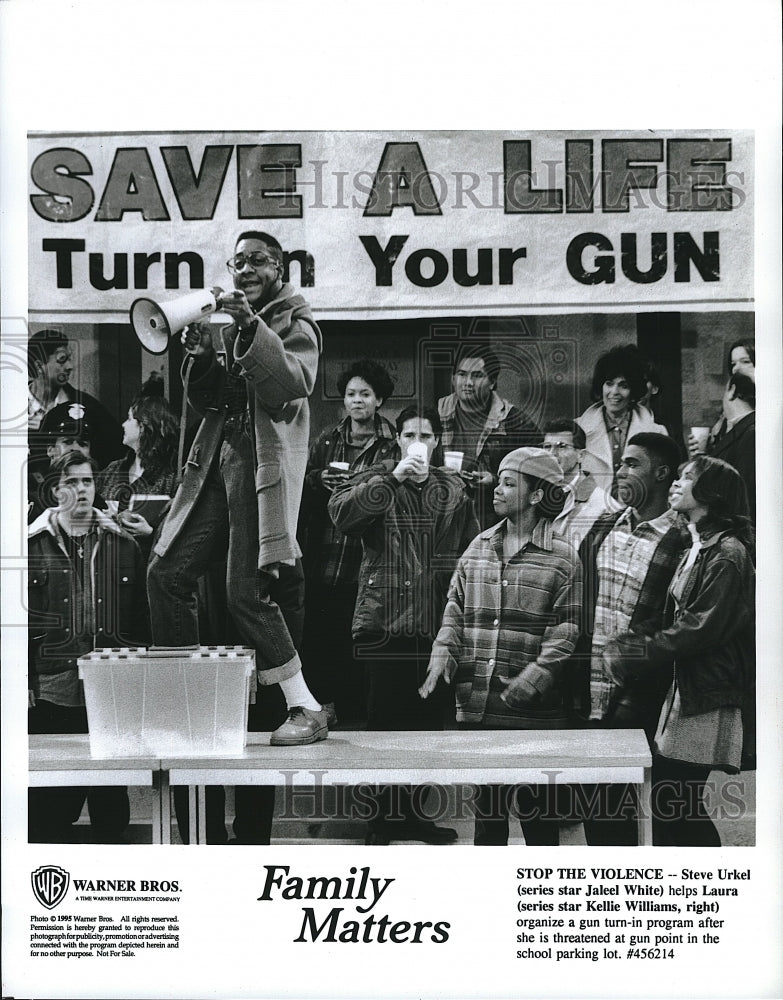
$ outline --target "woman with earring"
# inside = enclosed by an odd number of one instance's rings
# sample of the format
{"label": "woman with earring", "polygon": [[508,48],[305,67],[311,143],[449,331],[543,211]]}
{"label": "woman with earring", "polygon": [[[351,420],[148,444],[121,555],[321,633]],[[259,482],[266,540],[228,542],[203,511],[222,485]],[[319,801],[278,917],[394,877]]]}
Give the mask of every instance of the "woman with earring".
{"label": "woman with earring", "polygon": [[643,362],[635,345],[616,346],[599,358],[594,369],[591,390],[594,403],[575,421],[584,430],[586,438],[582,467],[594,476],[599,485],[614,489],[614,479],[622,458],[626,443],[630,438],[642,432],[668,433],[666,428],[656,422],[652,412],[639,402],[647,391]]}
{"label": "woman with earring", "polygon": [[707,812],[704,798],[706,782],[712,769],[737,774],[754,733],[755,663],[755,590],[754,541],[745,486],[735,468],[720,460],[700,455],[686,466],[670,491],[670,506],[686,520],[693,541],[673,577],[661,629],[646,635],[627,633],[610,642],[603,659],[617,682],[630,687],[641,673],[674,661],[674,680],[661,713],[653,748],[653,818],[655,843],[682,846],[720,846],[720,837]]}

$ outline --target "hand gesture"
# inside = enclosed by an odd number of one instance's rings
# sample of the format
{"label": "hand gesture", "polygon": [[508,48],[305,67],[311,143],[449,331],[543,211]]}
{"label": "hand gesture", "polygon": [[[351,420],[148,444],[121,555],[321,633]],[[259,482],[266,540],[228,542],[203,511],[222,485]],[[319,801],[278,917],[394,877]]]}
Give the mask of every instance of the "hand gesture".
{"label": "hand gesture", "polygon": [[492,473],[493,472],[482,470],[476,470],[473,480],[474,484],[481,487],[493,487],[495,483],[495,478]]}
{"label": "hand gesture", "polygon": [[401,483],[408,478],[426,476],[428,469],[428,465],[419,455],[405,455],[392,471],[392,475]]}
{"label": "hand gesture", "polygon": [[329,492],[333,492],[335,488],[345,482],[349,477],[349,471],[329,467],[321,471],[320,476],[321,485]]}
{"label": "hand gesture", "polygon": [[439,678],[443,677],[445,683],[450,684],[457,665],[453,657],[444,648],[434,647],[431,656],[426,677],[419,689],[420,698],[425,699],[434,692]]}
{"label": "hand gesture", "polygon": [[131,511],[124,511],[119,516],[119,521],[123,528],[134,538],[145,537],[152,535],[153,531],[152,527],[142,515]]}
{"label": "hand gesture", "polygon": [[184,328],[181,335],[181,341],[186,350],[194,356],[200,356],[212,350],[212,342],[209,324],[203,322],[189,325]]}
{"label": "hand gesture", "polygon": [[227,313],[233,318],[236,325],[240,330],[245,328],[251,324],[255,318],[255,313],[248,301],[244,291],[237,289],[226,293],[220,298],[219,309]]}
{"label": "hand gesture", "polygon": [[480,487],[491,488],[495,485],[495,478],[490,471],[476,468],[475,463],[473,468],[463,469],[459,474],[468,487],[478,488]]}
{"label": "hand gesture", "polygon": [[705,454],[705,448],[703,443],[698,442],[692,432],[688,434],[687,442],[687,446],[689,457],[693,458],[700,454]]}
{"label": "hand gesture", "polygon": [[530,663],[517,676],[510,680],[501,695],[501,699],[512,708],[518,709],[533,705],[543,706],[550,702],[555,694],[555,681],[551,672],[535,663]]}

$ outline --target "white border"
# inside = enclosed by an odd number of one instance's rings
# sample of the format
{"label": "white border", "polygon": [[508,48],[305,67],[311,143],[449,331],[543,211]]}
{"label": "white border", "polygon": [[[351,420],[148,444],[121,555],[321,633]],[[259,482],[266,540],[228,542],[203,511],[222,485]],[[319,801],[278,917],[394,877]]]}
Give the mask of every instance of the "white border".
{"label": "white border", "polygon": [[[0,152],[3,335],[23,333],[26,310],[27,130],[126,130],[288,128],[498,128],[553,129],[653,127],[753,128],[756,133],[756,305],[761,413],[759,423],[759,594],[765,676],[760,676],[761,729],[757,848],[686,855],[691,866],[752,865],[754,898],[744,936],[732,955],[699,953],[698,966],[681,979],[657,967],[628,982],[615,967],[601,969],[602,980],[583,967],[516,967],[514,977],[479,961],[492,940],[488,930],[460,942],[459,950],[411,956],[410,952],[307,953],[286,947],[265,912],[250,924],[229,883],[239,867],[214,851],[171,858],[207,885],[226,915],[188,979],[172,982],[166,964],[151,963],[146,986],[133,985],[108,965],[80,995],[160,995],[161,985],[170,996],[223,996],[221,953],[238,934],[246,943],[246,996],[429,995],[601,995],[780,996],[783,985],[778,954],[781,935],[781,675],[781,505],[780,10],[775,0],[758,0],[739,8],[725,0],[660,0],[654,5],[566,0],[554,5],[456,0],[376,5],[340,0],[331,3],[150,0],[122,4],[96,0],[6,0],[0,4],[0,92],[3,98]],[[25,783],[24,670],[17,643],[3,635],[3,892],[28,878],[33,853],[23,844]],[[439,869],[444,856],[393,848],[388,854],[373,852],[371,864],[394,869],[421,911],[433,910],[438,892],[456,916],[478,912],[493,933],[504,933],[503,893],[471,882],[482,869],[488,882],[520,860],[490,852],[480,869],[468,854],[456,855],[470,876],[458,892]],[[4,900],[4,995],[35,992],[22,963],[26,929],[7,925],[8,913],[28,913],[27,896]],[[4,493],[2,513],[3,624],[19,594],[6,584],[20,564],[21,508]],[[319,856],[327,872],[360,862],[356,854],[328,847]],[[19,482],[16,457],[3,448],[2,483]],[[311,848],[285,852],[300,865],[317,866]],[[95,862],[118,867],[117,855],[95,849]],[[150,865],[145,848],[126,864]],[[574,864],[588,862],[584,854],[570,852]]]}

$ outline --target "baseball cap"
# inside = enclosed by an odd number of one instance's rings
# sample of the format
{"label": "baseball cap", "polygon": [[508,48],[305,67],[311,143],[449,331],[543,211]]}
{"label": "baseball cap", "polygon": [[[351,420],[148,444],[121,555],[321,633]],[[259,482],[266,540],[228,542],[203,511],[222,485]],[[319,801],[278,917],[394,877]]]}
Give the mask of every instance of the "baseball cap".
{"label": "baseball cap", "polygon": [[524,447],[515,450],[506,455],[502,460],[499,467],[499,472],[506,470],[530,476],[556,485],[563,486],[565,481],[561,468],[555,458],[546,450],[535,447]]}

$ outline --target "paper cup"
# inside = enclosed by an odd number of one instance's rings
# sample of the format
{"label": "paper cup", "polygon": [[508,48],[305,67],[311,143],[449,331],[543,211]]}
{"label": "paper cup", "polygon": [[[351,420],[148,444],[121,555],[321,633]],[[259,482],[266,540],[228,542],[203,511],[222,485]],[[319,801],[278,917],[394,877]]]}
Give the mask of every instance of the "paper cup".
{"label": "paper cup", "polygon": [[705,426],[693,426],[691,429],[691,433],[696,442],[697,449],[702,452],[706,452],[710,433],[710,428]]}
{"label": "paper cup", "polygon": [[460,451],[446,451],[444,454],[444,461],[445,467],[452,469],[455,471],[460,472],[462,468],[464,453]]}

